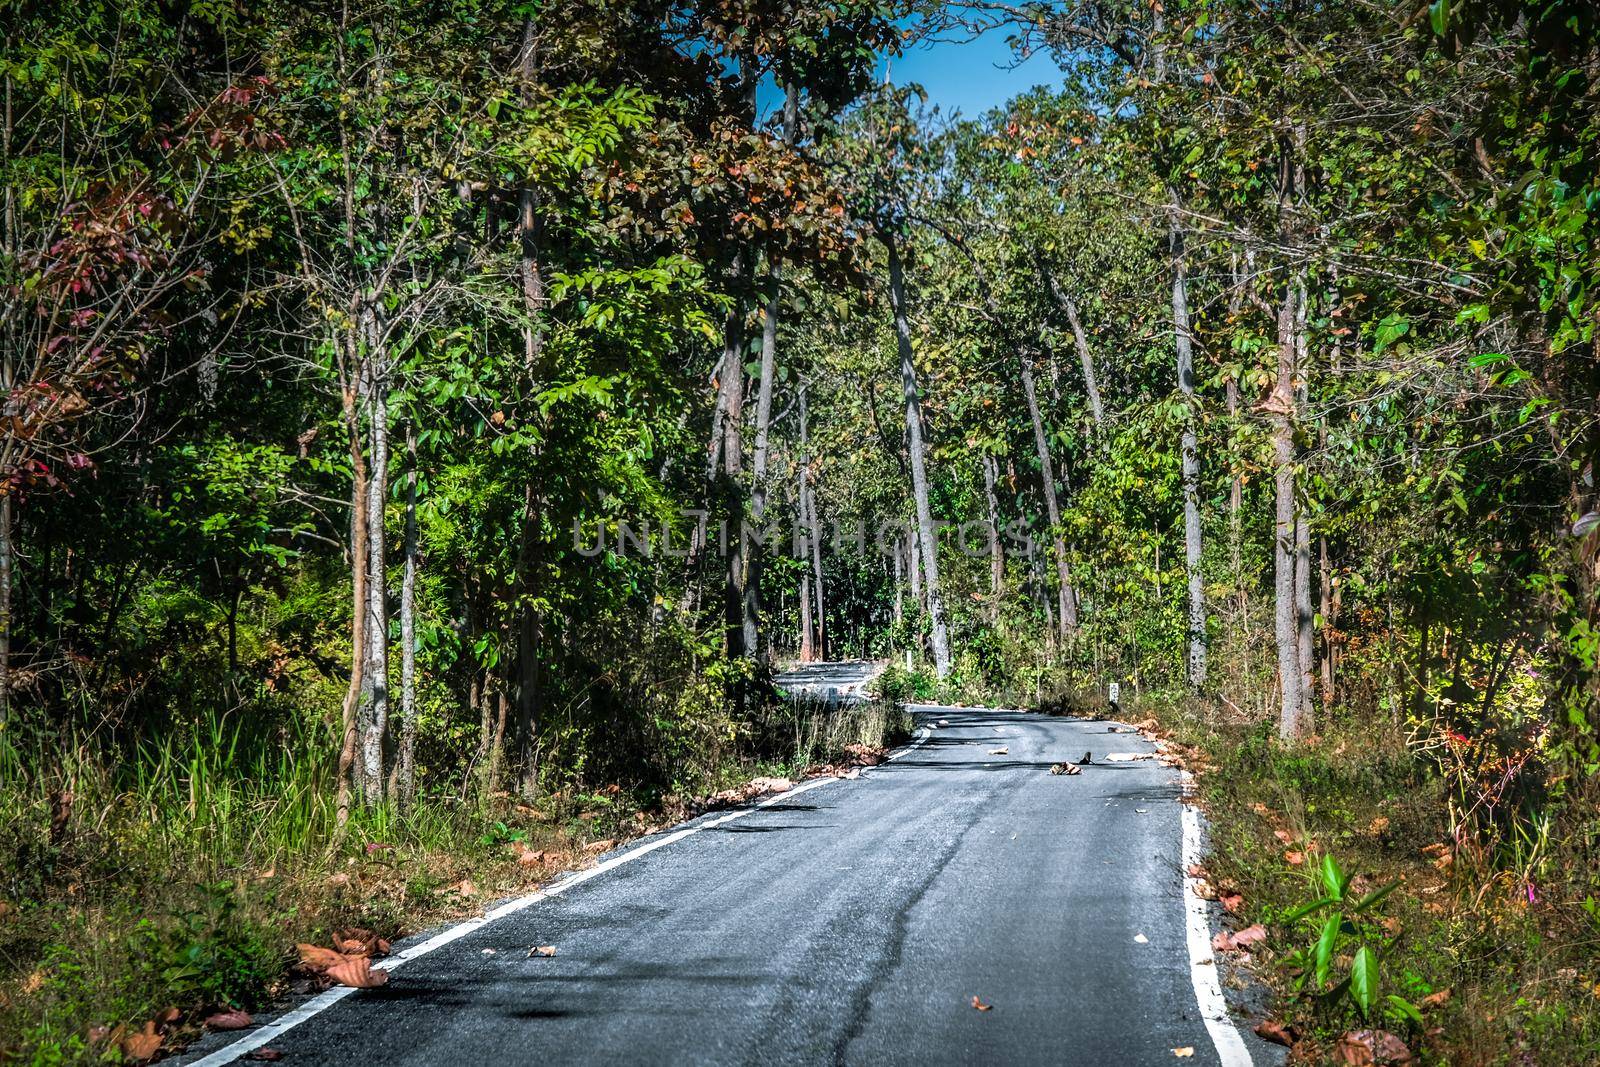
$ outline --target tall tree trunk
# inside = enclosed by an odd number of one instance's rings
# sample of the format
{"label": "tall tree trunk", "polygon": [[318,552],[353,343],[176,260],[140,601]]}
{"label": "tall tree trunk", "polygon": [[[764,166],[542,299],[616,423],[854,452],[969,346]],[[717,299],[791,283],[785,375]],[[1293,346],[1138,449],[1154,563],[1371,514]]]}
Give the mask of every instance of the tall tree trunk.
{"label": "tall tree trunk", "polygon": [[1041,475],[1047,518],[1050,526],[1057,574],[1057,618],[1060,624],[1060,636],[1065,642],[1077,628],[1076,596],[1072,586],[1067,546],[1061,531],[1061,522],[1054,467],[1036,393],[1036,386],[1030,359],[1026,351],[1018,350],[1019,366],[1025,401],[1031,421]]}
{"label": "tall tree trunk", "polygon": [[808,634],[815,633],[811,648],[813,659],[826,659],[825,591],[821,555],[821,527],[812,486],[813,474],[809,449],[809,431],[807,398],[808,392],[806,384],[801,383],[798,401],[798,410],[800,445],[799,490],[800,521],[806,531],[807,549],[811,571],[808,587],[814,587],[815,605],[808,598],[807,611],[815,609]]}
{"label": "tall tree trunk", "polygon": [[396,764],[398,773],[393,792],[399,803],[409,804],[415,795],[415,742],[417,729],[416,674],[415,648],[416,644],[415,598],[419,564],[419,541],[417,517],[417,488],[418,484],[417,437],[415,424],[408,424],[406,437],[407,473],[404,542],[404,566],[399,604],[402,651],[401,680],[401,732]]}
{"label": "tall tree trunk", "polygon": [[[351,664],[350,679],[342,709],[341,724],[342,736],[337,770],[336,823],[342,829],[348,819],[359,736],[357,716],[365,671],[366,653],[367,579],[367,467],[361,441],[358,412],[358,388],[350,383],[343,391],[343,407],[352,466],[350,547],[351,559]],[[352,333],[346,336],[351,358],[357,353]]]}
{"label": "tall tree trunk", "polygon": [[359,723],[361,734],[361,771],[363,799],[370,806],[383,801],[384,755],[388,713],[388,607],[386,581],[385,507],[387,495],[387,460],[388,456],[387,369],[375,364],[371,385],[369,433],[371,466],[367,487],[367,592],[366,647]]}
{"label": "tall tree trunk", "polygon": [[[769,250],[768,273],[769,290],[763,318],[762,352],[757,390],[754,453],[752,459],[751,513],[756,530],[761,530],[766,511],[768,494],[767,477],[770,423],[781,287],[781,264]],[[751,546],[745,575],[743,627],[745,647],[749,653],[765,660],[760,623],[760,586],[766,546],[762,538]],[[794,144],[798,117],[798,90],[792,82],[785,89],[784,120],[784,142],[786,146]]]}
{"label": "tall tree trunk", "polygon": [[0,731],[6,727],[10,714],[13,568],[14,564],[13,497],[7,489],[0,498]]}
{"label": "tall tree trunk", "polygon": [[1183,230],[1180,218],[1180,204],[1175,190],[1169,190],[1169,234],[1172,276],[1171,302],[1174,328],[1178,385],[1186,407],[1181,443],[1181,460],[1185,523],[1184,527],[1185,561],[1188,592],[1188,638],[1187,677],[1190,688],[1196,691],[1205,685],[1207,670],[1206,612],[1202,568],[1202,530],[1199,493],[1199,462],[1196,426],[1195,384]]}
{"label": "tall tree trunk", "polygon": [[[1302,715],[1302,730],[1309,730],[1314,718],[1315,671],[1314,652],[1314,618],[1311,589],[1311,541],[1308,509],[1297,492],[1295,540],[1295,595],[1297,634],[1297,649],[1301,678],[1299,690]],[[1297,384],[1297,412],[1309,411],[1308,374],[1308,293],[1303,270],[1297,282],[1297,306],[1295,324],[1295,369]]]}
{"label": "tall tree trunk", "polygon": [[990,579],[991,589],[989,614],[991,623],[998,620],[1001,599],[1004,582],[1005,564],[1000,538],[999,505],[996,489],[998,475],[996,462],[992,454],[985,452],[982,457],[985,486],[985,496],[987,511],[987,535],[991,567]]}
{"label": "tall tree trunk", "polygon": [[1274,545],[1275,640],[1277,646],[1280,695],[1280,734],[1286,738],[1300,737],[1310,725],[1303,718],[1295,564],[1296,521],[1295,452],[1293,435],[1296,298],[1295,286],[1287,284],[1278,317],[1278,367],[1276,384],[1267,404],[1273,427],[1275,506]]}
{"label": "tall tree trunk", "polygon": [[931,640],[936,674],[941,680],[949,675],[950,668],[949,642],[940,590],[937,554],[937,531],[931,511],[921,420],[921,406],[911,341],[902,266],[896,235],[880,228],[879,234],[888,252],[890,287],[900,364],[913,493],[917,517],[931,629]]}
{"label": "tall tree trunk", "polygon": [[1086,392],[1094,423],[1098,427],[1104,423],[1103,405],[1094,362],[1075,302],[1061,286],[1052,272],[1044,270],[1049,289],[1056,303],[1067,316],[1073,334],[1075,347],[1079,357],[1085,381]]}
{"label": "tall tree trunk", "polygon": [[[523,330],[526,369],[533,374],[545,341],[542,314],[545,301],[545,287],[540,256],[541,221],[539,191],[534,180],[528,176],[521,184],[518,215],[519,269],[525,319]],[[525,20],[523,39],[519,55],[518,75],[523,106],[527,107],[534,101],[532,92],[538,69],[537,26],[532,18]]]}

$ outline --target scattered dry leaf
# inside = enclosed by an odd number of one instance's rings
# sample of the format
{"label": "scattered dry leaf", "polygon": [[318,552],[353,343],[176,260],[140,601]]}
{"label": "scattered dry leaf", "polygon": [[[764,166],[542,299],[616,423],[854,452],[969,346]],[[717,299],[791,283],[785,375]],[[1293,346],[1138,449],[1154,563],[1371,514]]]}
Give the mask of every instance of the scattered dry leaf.
{"label": "scattered dry leaf", "polygon": [[517,863],[521,866],[527,867],[536,865],[544,861],[546,855],[544,851],[537,851],[529,850],[524,848],[517,857]]}
{"label": "scattered dry leaf", "polygon": [[1451,999],[1452,989],[1446,988],[1424,996],[1421,1001],[1421,1006],[1431,1008],[1439,1007],[1445,1004]]}
{"label": "scattered dry leaf", "polygon": [[1133,940],[1137,943],[1142,944],[1148,944],[1148,939],[1142,932],[1136,934]]}
{"label": "scattered dry leaf", "polygon": [[246,1029],[254,1025],[253,1017],[247,1012],[240,1010],[229,1010],[219,1012],[205,1018],[202,1023],[207,1029],[226,1031]]}
{"label": "scattered dry leaf", "polygon": [[1395,1034],[1379,1030],[1361,1030],[1348,1032],[1342,1035],[1335,1049],[1339,1062],[1350,1067],[1368,1067],[1372,1065],[1401,1065],[1413,1062],[1413,1057],[1408,1047]]}
{"label": "scattered dry leaf", "polygon": [[349,874],[342,872],[331,875],[327,880],[327,884],[332,887],[340,887],[348,884],[350,880]]}
{"label": "scattered dry leaf", "polygon": [[1126,752],[1110,753],[1103,757],[1103,762],[1128,762],[1155,759],[1155,753],[1140,752],[1136,753]]}
{"label": "scattered dry leaf", "polygon": [[141,1061],[150,1059],[158,1053],[162,1044],[162,1037],[157,1033],[155,1021],[147,1021],[139,1032],[122,1037],[120,1044],[121,1051],[126,1058]]}
{"label": "scattered dry leaf", "polygon": [[787,792],[794,787],[794,783],[789,778],[765,777],[757,777],[751,781],[750,786],[753,794],[776,793]]}
{"label": "scattered dry leaf", "polygon": [[336,951],[311,944],[301,943],[296,945],[302,964],[308,968],[317,971],[323,971],[344,961],[346,957]]}
{"label": "scattered dry leaf", "polygon": [[1005,755],[1009,754],[1009,749],[1005,746],[989,750],[989,755]]}
{"label": "scattered dry leaf", "polygon": [[528,953],[528,958],[543,957],[552,957],[557,954],[557,950],[555,946],[551,945],[545,945],[541,946],[530,946]]}
{"label": "scattered dry leaf", "polygon": [[971,999],[971,1006],[978,1011],[985,1012],[992,1010],[992,1004],[982,1002],[978,996],[974,995]]}
{"label": "scattered dry leaf", "polygon": [[457,894],[464,897],[472,897],[478,895],[478,890],[475,884],[469,879],[463,879],[454,887]]}
{"label": "scattered dry leaf", "polygon": [[615,846],[615,839],[603,839],[598,841],[590,842],[583,847],[583,851],[587,853],[594,854],[602,853],[611,849]]}
{"label": "scattered dry leaf", "polygon": [[1204,879],[1208,877],[1208,871],[1200,864],[1190,864],[1187,868],[1187,873],[1191,878],[1200,879]]}
{"label": "scattered dry leaf", "polygon": [[1264,941],[1267,937],[1267,932],[1261,924],[1254,924],[1239,931],[1232,935],[1232,941],[1236,947],[1247,947]]}
{"label": "scattered dry leaf", "polygon": [[1284,853],[1284,861],[1291,866],[1299,866],[1303,864],[1305,860],[1304,853],[1300,851],[1289,851]]}
{"label": "scattered dry leaf", "polygon": [[1294,1031],[1277,1020],[1266,1019],[1254,1026],[1254,1032],[1265,1041],[1291,1048],[1295,1042]]}
{"label": "scattered dry leaf", "polygon": [[1239,912],[1243,905],[1244,899],[1240,893],[1224,893],[1219,896],[1219,901],[1224,909],[1230,913],[1235,913]]}
{"label": "scattered dry leaf", "polygon": [[179,1009],[174,1006],[170,1006],[157,1014],[154,1021],[161,1027],[169,1026],[177,1021],[181,1018],[182,1014]]}
{"label": "scattered dry leaf", "polygon": [[386,984],[390,976],[386,970],[373,970],[369,959],[362,957],[347,957],[341,963],[326,970],[325,974],[339,984],[359,989],[375,988]]}
{"label": "scattered dry leaf", "polygon": [[1191,1046],[1176,1047],[1172,1050],[1173,1054],[1176,1058],[1190,1058],[1194,1056],[1194,1048]]}
{"label": "scattered dry leaf", "polygon": [[1293,844],[1295,838],[1288,831],[1281,829],[1274,830],[1274,836],[1282,843],[1286,845]]}
{"label": "scattered dry leaf", "polygon": [[1205,900],[1215,900],[1219,897],[1217,891],[1209,882],[1202,879],[1197,879],[1191,887],[1196,897]]}
{"label": "scattered dry leaf", "polygon": [[1077,765],[1064,763],[1056,763],[1051,766],[1049,773],[1053,775],[1074,775],[1081,774],[1081,770]]}
{"label": "scattered dry leaf", "polygon": [[268,1047],[261,1047],[246,1054],[244,1058],[259,1061],[274,1062],[283,1059],[285,1054],[280,1050]]}
{"label": "scattered dry leaf", "polygon": [[1380,834],[1387,830],[1391,822],[1388,817],[1379,815],[1373,818],[1368,827],[1368,832],[1374,835]]}

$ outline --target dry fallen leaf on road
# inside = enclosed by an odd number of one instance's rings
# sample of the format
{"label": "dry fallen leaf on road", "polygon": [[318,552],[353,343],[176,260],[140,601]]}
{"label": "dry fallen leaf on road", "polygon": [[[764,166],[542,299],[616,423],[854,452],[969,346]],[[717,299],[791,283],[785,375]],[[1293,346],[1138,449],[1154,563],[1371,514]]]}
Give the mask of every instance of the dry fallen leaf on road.
{"label": "dry fallen leaf on road", "polygon": [[149,1060],[161,1050],[162,1038],[156,1031],[156,1024],[152,1021],[147,1021],[140,1032],[123,1037],[120,1042],[120,1048],[124,1056],[132,1060]]}
{"label": "dry fallen leaf on road", "polygon": [[226,1031],[246,1029],[254,1025],[253,1017],[247,1012],[240,1010],[231,1010],[216,1013],[204,1019],[203,1024],[207,1029]]}
{"label": "dry fallen leaf on road", "polygon": [[1267,937],[1267,932],[1261,924],[1254,924],[1233,934],[1232,941],[1235,946],[1245,948],[1264,941]]}
{"label": "dry fallen leaf on road", "polygon": [[1155,753],[1143,753],[1121,752],[1119,753],[1109,753],[1103,758],[1103,762],[1128,762],[1155,759]]}
{"label": "dry fallen leaf on road", "polygon": [[1010,753],[1007,746],[989,750],[989,755],[1006,755]]}
{"label": "dry fallen leaf on road", "polygon": [[1191,1046],[1177,1047],[1172,1050],[1174,1056],[1178,1058],[1189,1058],[1194,1056],[1194,1048]]}
{"label": "dry fallen leaf on road", "polygon": [[325,974],[339,984],[359,989],[375,988],[386,984],[390,976],[386,970],[373,970],[369,960],[364,957],[349,957],[343,962],[326,970]]}
{"label": "dry fallen leaf on road", "polygon": [[319,971],[325,970],[344,961],[346,957],[334,950],[311,944],[301,943],[296,945],[303,965],[309,969]]}
{"label": "dry fallen leaf on road", "polygon": [[528,953],[528,958],[543,957],[554,957],[557,953],[556,947],[552,945],[545,945],[543,946],[530,946]]}
{"label": "dry fallen leaf on road", "polygon": [[1072,764],[1056,763],[1051,766],[1049,773],[1053,775],[1076,775],[1081,773],[1080,767]]}
{"label": "dry fallen leaf on road", "polygon": [[1143,944],[1148,944],[1148,939],[1142,932],[1135,935],[1133,939],[1136,943]]}
{"label": "dry fallen leaf on road", "polygon": [[793,782],[787,778],[765,777],[757,777],[751,781],[750,786],[754,793],[787,792],[793,788]]}
{"label": "dry fallen leaf on road", "polygon": [[1294,1043],[1294,1034],[1292,1030],[1276,1020],[1267,1019],[1260,1022],[1253,1028],[1255,1033],[1264,1040],[1287,1047],[1292,1047]]}
{"label": "dry fallen leaf on road", "polygon": [[482,955],[487,956],[491,956],[496,954],[497,950],[493,948],[484,948],[481,952]]}
{"label": "dry fallen leaf on road", "polygon": [[280,1050],[269,1047],[262,1047],[247,1053],[244,1058],[257,1061],[274,1062],[283,1059],[285,1054]]}
{"label": "dry fallen leaf on road", "polygon": [[978,996],[974,995],[971,999],[971,1006],[978,1011],[985,1012],[992,1010],[992,1004],[983,1003]]}

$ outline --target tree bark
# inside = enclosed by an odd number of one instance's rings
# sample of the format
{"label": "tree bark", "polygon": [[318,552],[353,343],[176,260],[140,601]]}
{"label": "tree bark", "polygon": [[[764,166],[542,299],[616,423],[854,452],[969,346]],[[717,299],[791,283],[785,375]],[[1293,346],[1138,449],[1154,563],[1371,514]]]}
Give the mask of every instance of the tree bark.
{"label": "tree bark", "polygon": [[416,672],[415,650],[416,646],[415,597],[420,560],[417,515],[417,492],[418,480],[416,427],[408,425],[406,439],[407,461],[407,491],[404,539],[404,566],[399,607],[402,649],[401,684],[401,728],[399,750],[396,763],[399,772],[394,792],[399,803],[409,804],[415,795],[415,742],[417,729]]}
{"label": "tree bark", "polygon": [[1060,624],[1060,636],[1065,642],[1077,628],[1076,596],[1072,586],[1069,561],[1065,540],[1061,532],[1061,522],[1054,467],[1036,393],[1036,385],[1028,353],[1019,349],[1019,366],[1025,401],[1031,421],[1041,475],[1047,518],[1050,526],[1057,574],[1057,618]]}
{"label": "tree bark", "polygon": [[367,486],[367,567],[366,646],[360,714],[362,791],[365,804],[376,805],[383,800],[384,772],[384,750],[388,713],[388,609],[386,579],[385,507],[387,495],[388,426],[386,368],[376,366],[371,386],[369,434],[371,465]]}
{"label": "tree bark", "polygon": [[1205,685],[1207,670],[1206,612],[1202,568],[1202,529],[1199,494],[1199,463],[1196,422],[1195,384],[1183,231],[1179,215],[1180,206],[1176,190],[1169,190],[1169,237],[1172,262],[1172,287],[1171,298],[1179,391],[1185,402],[1186,410],[1181,440],[1181,462],[1185,522],[1184,527],[1185,563],[1188,593],[1188,635],[1187,680],[1191,689],[1198,690]]}
{"label": "tree bark", "polygon": [[[359,735],[357,712],[362,690],[366,656],[367,574],[367,472],[357,413],[357,388],[347,385],[343,392],[343,405],[352,466],[351,501],[351,595],[352,609],[351,632],[351,672],[341,717],[342,737],[337,770],[336,823],[341,829],[348,820]],[[355,353],[354,337],[347,337],[352,357]]]}
{"label": "tree bark", "polygon": [[1055,302],[1067,316],[1073,334],[1075,347],[1079,357],[1085,381],[1086,392],[1095,426],[1100,427],[1104,421],[1103,405],[1094,362],[1078,312],[1075,302],[1062,288],[1053,273],[1044,270],[1047,282]]}
{"label": "tree bark", "polygon": [[1296,293],[1293,284],[1287,284],[1278,317],[1278,369],[1275,387],[1267,403],[1273,426],[1275,505],[1274,547],[1275,639],[1277,647],[1280,696],[1280,734],[1287,739],[1301,736],[1309,727],[1303,716],[1296,593],[1295,556],[1296,527],[1295,452],[1293,435]]}
{"label": "tree bark", "polygon": [[826,660],[828,656],[825,586],[821,552],[822,529],[813,486],[814,474],[809,447],[807,397],[807,388],[802,384],[799,399],[799,412],[802,459],[801,485],[803,497],[803,511],[802,520],[806,526],[809,553],[815,597],[815,613],[813,621],[815,629],[814,653],[818,659]]}
{"label": "tree bark", "polygon": [[[757,388],[754,453],[752,459],[751,515],[756,529],[761,530],[765,515],[768,495],[767,477],[770,423],[781,285],[781,265],[769,250],[768,273],[769,290],[763,316],[762,352]],[[751,545],[744,576],[743,615],[743,640],[747,652],[765,660],[760,621],[760,587],[766,546],[763,539]],[[786,86],[784,112],[784,143],[792,146],[796,133],[798,94],[794,84]]]}
{"label": "tree bark", "polygon": [[950,671],[949,641],[940,590],[937,554],[937,532],[931,511],[921,420],[921,406],[911,341],[902,266],[896,236],[881,228],[879,234],[888,252],[890,288],[900,364],[913,492],[918,524],[931,630],[931,641],[936,674],[942,680]]}
{"label": "tree bark", "polygon": [[[1298,657],[1301,677],[1299,690],[1303,730],[1309,730],[1314,719],[1315,668],[1314,655],[1314,616],[1311,589],[1311,545],[1309,516],[1306,505],[1296,492],[1295,562],[1295,595]],[[1295,320],[1295,371],[1297,384],[1297,411],[1308,411],[1308,294],[1302,270],[1297,283],[1297,308]]]}

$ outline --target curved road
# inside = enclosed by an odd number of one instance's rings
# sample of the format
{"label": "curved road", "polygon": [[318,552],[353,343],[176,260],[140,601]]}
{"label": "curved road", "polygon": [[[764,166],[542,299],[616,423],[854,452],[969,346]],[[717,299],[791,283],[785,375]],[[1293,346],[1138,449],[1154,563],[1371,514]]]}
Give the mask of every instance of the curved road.
{"label": "curved road", "polygon": [[[1186,925],[1181,804],[1176,772],[1154,761],[1101,762],[1106,754],[1151,750],[1148,744],[1107,724],[983,709],[917,708],[930,736],[895,761],[853,779],[807,783],[740,815],[710,814],[661,840],[634,843],[601,864],[608,868],[402,964],[387,987],[348,995],[285,1031],[212,1037],[200,1063],[220,1065],[264,1042],[290,1064],[690,1063],[695,1064],[1051,1063],[1109,1065],[1174,1063],[1176,1050],[1193,1049],[1187,1063],[1266,1063],[1260,1043],[1222,1018],[1213,1039],[1200,1008],[1192,968]],[[1074,776],[1048,774],[1052,762],[1080,759],[1087,750],[1096,760]],[[556,945],[554,958],[528,958],[532,945]]]}

